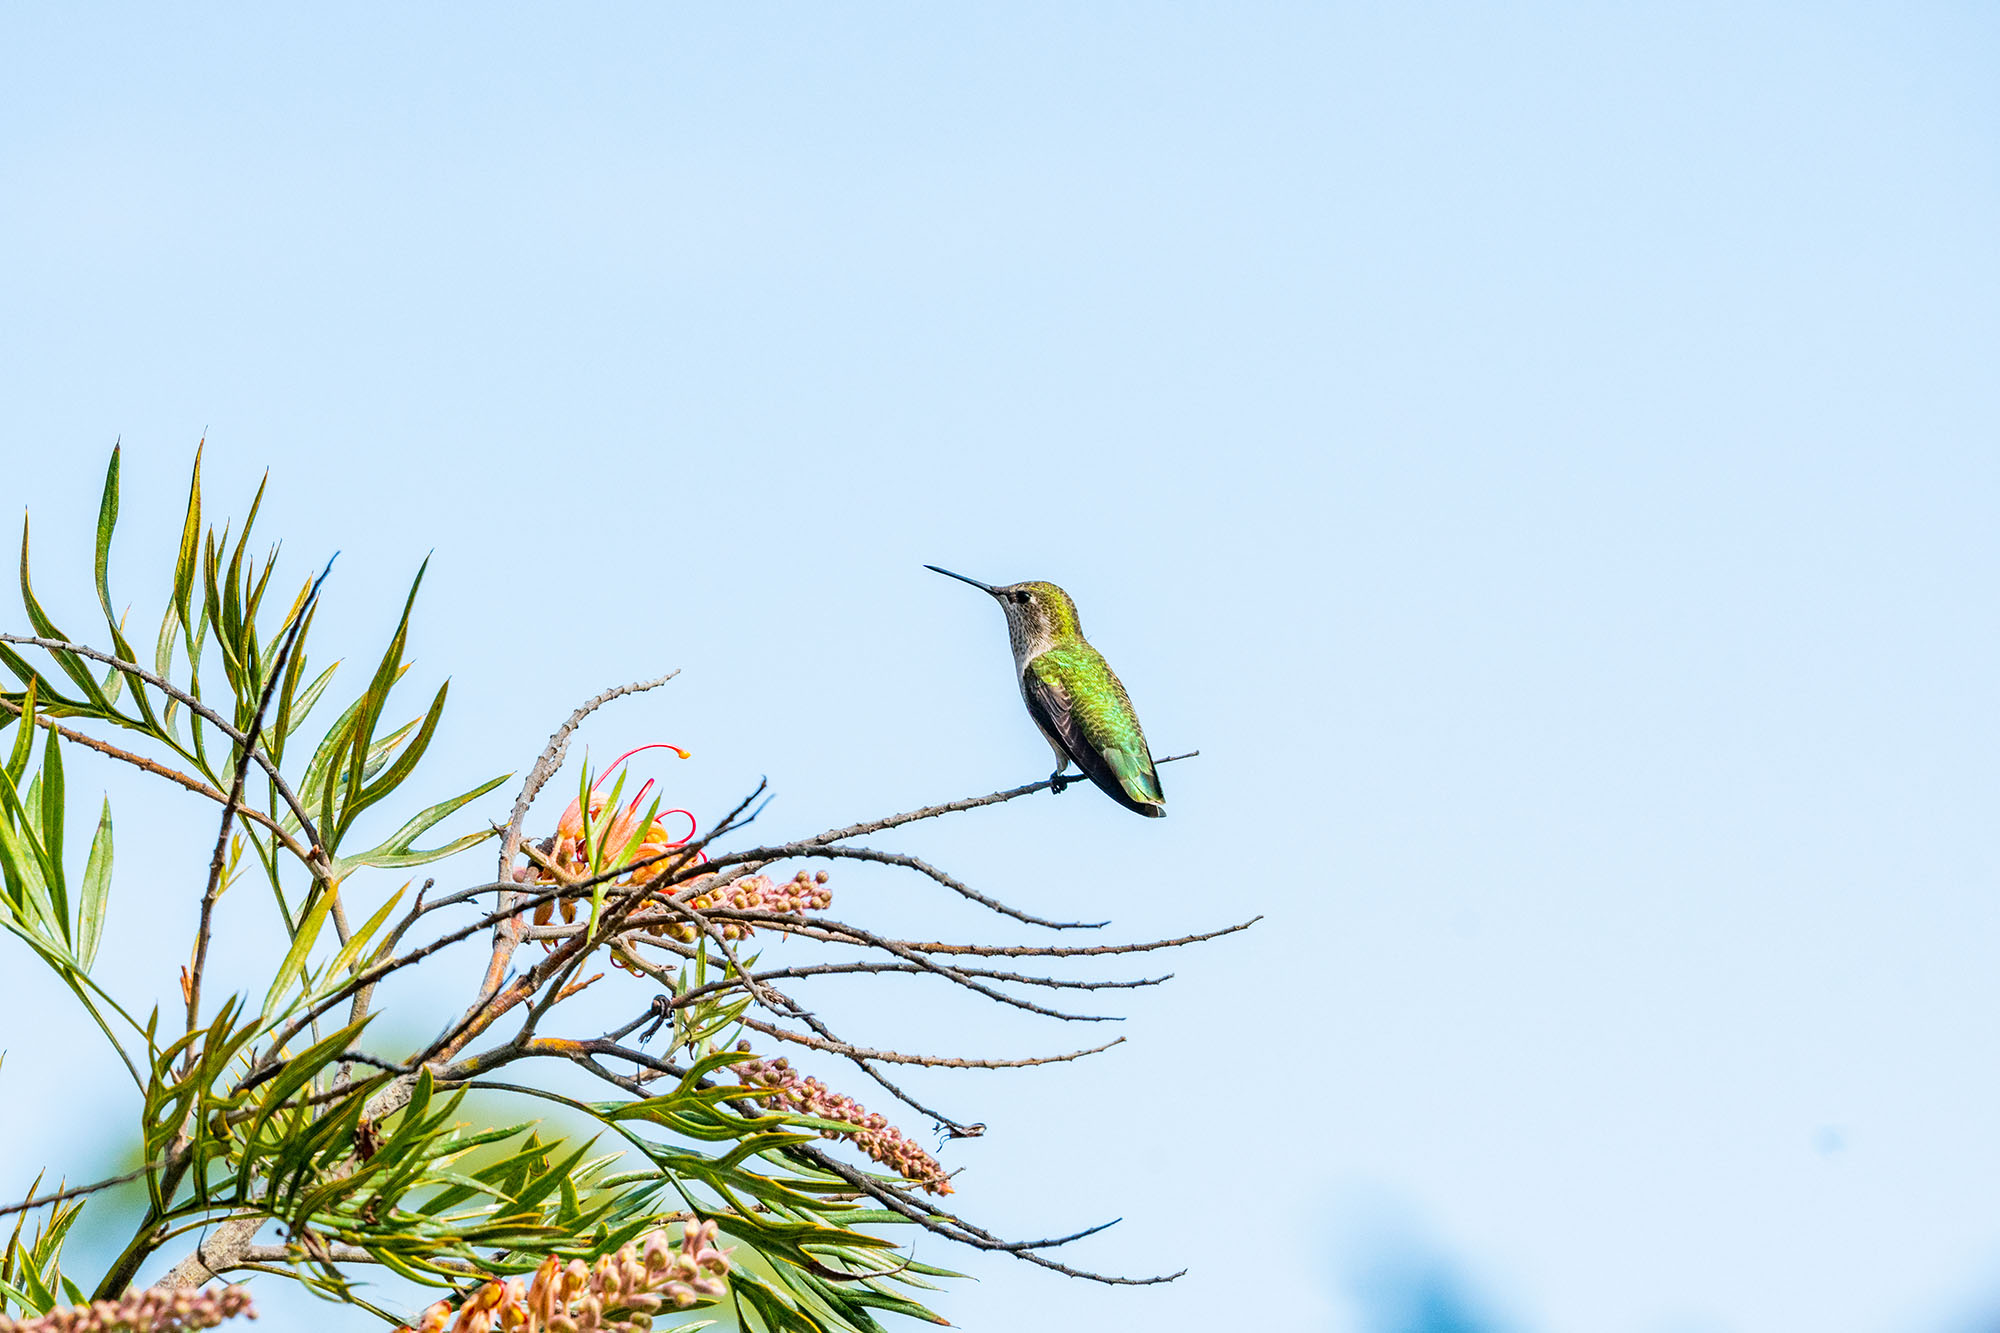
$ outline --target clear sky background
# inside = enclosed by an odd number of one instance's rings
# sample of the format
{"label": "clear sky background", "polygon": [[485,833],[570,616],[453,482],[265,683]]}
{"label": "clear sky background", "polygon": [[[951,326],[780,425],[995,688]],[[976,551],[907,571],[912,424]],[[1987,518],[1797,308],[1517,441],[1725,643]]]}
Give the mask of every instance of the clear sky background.
{"label": "clear sky background", "polygon": [[[1049,755],[1018,704],[997,609],[919,566],[1062,583],[1132,691],[1157,751],[1202,750],[1164,773],[1172,817],[1141,821],[1085,788],[977,813],[893,841],[1034,910],[1108,916],[1135,938],[1266,914],[1257,931],[1174,958],[1175,983],[1124,1003],[1126,1046],[1073,1067],[928,1079],[921,1087],[990,1136],[948,1149],[968,1215],[1035,1237],[1123,1215],[1075,1259],[1115,1271],[1193,1270],[1174,1287],[1106,1292],[999,1259],[919,1249],[978,1274],[939,1304],[968,1329],[1251,1327],[1361,1333],[1961,1333],[2000,1312],[2000,715],[2000,375],[2000,13],[1985,5],[905,5],[849,6],[26,6],[0,10],[0,492],[35,515],[38,577],[60,617],[90,624],[89,535],[105,455],[122,436],[128,476],[118,584],[151,634],[194,444],[205,433],[212,510],[241,513],[264,468],[291,580],[341,549],[318,649],[372,661],[426,552],[412,684],[454,683],[424,797],[524,766],[572,705],[603,686],[680,666],[676,683],[595,720],[593,754],[669,739],[696,756],[651,770],[707,818],[768,773],[778,795],[761,832],[789,834],[1042,777]],[[112,1161],[132,1120],[131,1093],[19,948],[0,948],[0,1187],[15,1198],[43,1165],[79,1180]],[[194,916],[213,817],[77,761],[71,787],[113,793],[121,858],[104,965],[134,999],[170,996]],[[846,1028],[891,1045],[1009,1056],[1081,1043],[1073,1031],[851,987],[826,997]],[[833,882],[841,911],[990,931],[896,876],[845,869]],[[251,893],[226,905],[244,982],[268,963],[269,915]],[[275,1327],[373,1327],[268,1293]]]}

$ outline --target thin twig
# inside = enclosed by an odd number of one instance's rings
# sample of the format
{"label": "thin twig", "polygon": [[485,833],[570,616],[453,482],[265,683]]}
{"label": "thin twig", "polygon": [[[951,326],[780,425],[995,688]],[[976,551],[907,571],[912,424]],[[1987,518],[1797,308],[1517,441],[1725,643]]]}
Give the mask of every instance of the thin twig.
{"label": "thin twig", "polygon": [[[421,915],[426,895],[435,883],[435,878],[427,878],[413,901],[411,909],[390,933],[379,948],[385,954],[392,950],[406,931]],[[370,980],[356,990],[348,1021],[351,1026],[367,1014],[375,988],[375,980]]]}
{"label": "thin twig", "polygon": [[1003,1252],[1063,1274],[1109,1285],[1152,1285],[1174,1281],[1187,1271],[1145,1278],[1125,1278],[1076,1269],[1040,1255],[1015,1243],[1000,1240],[997,1236],[873,1179],[868,1173],[853,1168],[808,1145],[797,1145],[788,1151],[841,1178],[912,1221],[940,1235],[978,1249]]}
{"label": "thin twig", "polygon": [[927,953],[996,957],[1075,957],[1117,955],[1180,947],[1217,938],[1249,929],[1264,918],[1261,914],[1242,922],[1212,931],[1171,939],[1132,944],[1077,947],[1009,946],[989,946],[935,942],[910,943],[908,947]]}
{"label": "thin twig", "polygon": [[[551,737],[524,780],[513,807],[500,846],[497,878],[508,882],[520,845],[522,829],[527,812],[544,785],[562,767],[573,732],[592,712],[615,699],[657,688],[680,674],[677,669],[654,679],[613,687],[597,694],[577,707]],[[519,938],[511,916],[505,917],[496,932],[485,980],[480,991],[482,1001],[499,989]],[[499,893],[500,906],[507,907],[515,895],[512,887],[503,887]]]}
{"label": "thin twig", "polygon": [[[760,971],[754,975],[761,982],[847,974],[929,974],[929,970],[910,963],[859,961],[844,963],[804,965]],[[1172,978],[1173,974],[1137,979],[1100,981],[1072,980],[980,969],[958,969],[966,976],[1053,988],[1086,990],[1140,988],[1161,984]],[[683,1007],[710,994],[735,987],[734,979],[723,979],[692,988],[675,999],[675,1007]],[[553,930],[557,928],[545,927],[537,930]]]}
{"label": "thin twig", "polygon": [[[814,917],[815,937],[873,947],[893,954],[929,972],[946,977],[988,998],[1047,1017],[1071,1021],[1119,1021],[1116,1016],[1074,1014],[1042,1006],[984,985],[956,969],[927,957],[896,940],[881,936],[862,928]],[[796,934],[808,934],[794,924],[800,919],[767,912],[713,908],[706,915],[715,920],[739,921],[791,930]]]}
{"label": "thin twig", "polygon": [[1107,1050],[1126,1040],[1120,1037],[1096,1047],[1048,1056],[1011,1059],[976,1059],[915,1055],[864,1048],[793,1032],[753,1018],[746,1014],[737,1020],[745,1026],[784,1041],[853,1058],[928,1067],[978,1069],[1019,1068],[1072,1061]]}
{"label": "thin twig", "polygon": [[[214,905],[221,891],[231,826],[243,794],[243,788],[268,709],[287,662],[320,591],[333,568],[330,560],[294,614],[285,638],[273,660],[234,768],[231,788],[223,810],[220,827],[201,904],[197,936],[187,991],[187,1033],[192,1034],[196,1029],[200,1007],[201,988],[210,939]],[[191,1066],[196,1054],[190,1046],[188,1058]],[[337,894],[337,886],[329,884],[325,891]]]}
{"label": "thin twig", "polygon": [[[804,841],[817,844],[836,842],[947,814],[1012,800],[1052,786],[1052,779],[1043,779],[1032,783],[979,797],[968,798],[926,807],[876,820],[859,823],[822,833]],[[1155,766],[1198,756],[1200,751],[1191,751],[1154,760]]]}
{"label": "thin twig", "polygon": [[1110,922],[1054,921],[1032,915],[979,892],[915,856],[863,848],[827,845],[816,840],[803,841],[769,848],[760,848],[716,858],[710,862],[711,866],[751,863],[743,868],[752,873],[770,863],[787,860],[820,858],[852,860],[892,865],[915,870],[966,898],[994,911],[1025,923],[1060,930],[1101,928]]}
{"label": "thin twig", "polygon": [[0,1207],[0,1216],[27,1211],[50,1204],[86,1195],[133,1181],[147,1174],[153,1168],[150,1164],[125,1173],[86,1185],[67,1188]]}
{"label": "thin twig", "polygon": [[[378,1120],[406,1104],[419,1072],[427,1067],[440,1088],[486,1087],[548,1097],[547,1091],[490,1081],[485,1075],[522,1060],[554,1057],[575,1064],[609,1085],[645,1097],[649,1081],[686,1076],[686,1070],[621,1040],[664,1013],[730,989],[746,991],[765,1013],[745,1017],[749,1030],[850,1060],[904,1104],[948,1127],[957,1123],[917,1103],[873,1068],[871,1061],[965,1068],[1019,1067],[1074,1059],[1106,1048],[1006,1061],[904,1054],[848,1043],[772,983],[797,977],[878,972],[937,975],[995,1000],[1054,1017],[1080,1018],[1012,997],[994,985],[1019,984],[1065,989],[1098,989],[1156,984],[1165,977],[1091,983],[949,964],[939,956],[1107,957],[1189,944],[1246,929],[1251,922],[1172,940],[1073,948],[966,945],[893,939],[822,917],[692,906],[692,901],[717,883],[739,878],[758,856],[872,860],[913,870],[961,892],[957,881],[914,857],[828,843],[927,817],[1010,799],[1051,785],[1045,780],[1017,790],[939,806],[793,843],[721,856],[701,866],[696,854],[728,831],[761,793],[761,787],[700,842],[582,878],[559,872],[555,884],[524,885],[513,878],[526,806],[518,806],[504,842],[516,845],[494,883],[416,902],[397,928],[389,948],[421,917],[501,889],[501,908],[478,913],[478,919],[352,977],[321,1006],[375,985],[380,979],[484,928],[521,919],[472,1006],[421,1052],[400,1064],[352,1050],[340,1057],[394,1073],[369,1100],[368,1113]],[[675,979],[637,957],[642,943],[685,956],[708,955],[727,975],[592,1041],[536,1036],[535,1026],[585,964],[605,946],[667,985]],[[832,1177],[819,1187],[846,1185],[939,1235],[1093,1281],[1137,1285],[1171,1278],[1120,1278],[1071,1268],[1036,1252],[1094,1234],[1101,1226],[1044,1241],[1009,1241],[923,1202],[896,1185],[843,1165],[805,1144],[784,1153]],[[870,949],[893,960],[758,970],[745,965],[724,926],[741,923],[834,944]],[[596,896],[594,919],[565,926],[529,927],[521,915],[539,903],[582,901]],[[504,1013],[525,1003],[529,1009],[519,1034],[477,1052],[459,1055]],[[521,938],[547,938],[558,947],[516,977],[506,963]],[[658,922],[691,923],[700,933],[692,946],[637,933]],[[250,1081],[263,1081],[284,1066],[276,1043]],[[553,737],[543,759],[559,767],[568,730]],[[1046,924],[967,890],[966,896],[1017,919]],[[633,872],[656,866],[659,871],[644,885],[630,882]],[[606,1065],[607,1060],[634,1069],[629,1079]],[[309,1093],[292,1104],[315,1104],[322,1094]],[[530,776],[537,791],[550,776]]]}
{"label": "thin twig", "polygon": [[562,767],[573,732],[590,714],[606,704],[624,696],[649,691],[672,680],[680,673],[676,670],[655,678],[610,688],[581,703],[551,736],[543,751],[526,775],[513,807],[502,843],[499,872],[503,879],[511,868],[518,851],[522,827],[528,810],[544,785]]}
{"label": "thin twig", "polygon": [[941,1126],[945,1127],[956,1137],[974,1136],[983,1131],[983,1126],[975,1126],[958,1121],[918,1101],[911,1095],[883,1075],[869,1061],[858,1059],[853,1062],[870,1078],[899,1101]]}
{"label": "thin twig", "polygon": [[[38,647],[51,651],[67,651],[114,667],[122,672],[139,678],[185,706],[196,716],[208,722],[234,743],[241,746],[245,739],[244,734],[195,696],[139,665],[89,647],[64,640],[0,633],[0,641]],[[274,762],[259,750],[254,758],[292,811],[311,843],[314,859],[309,863],[317,873],[327,870],[324,845],[309,814]]]}
{"label": "thin twig", "polygon": [[[189,791],[221,804],[227,801],[225,794],[197,778],[148,758],[112,745],[99,739],[60,725],[38,711],[34,722],[67,740],[170,781]],[[302,863],[311,863],[311,855],[275,821],[255,807],[246,804],[238,807],[241,814],[265,827]],[[19,717],[23,712],[22,706],[0,698],[0,709]]]}

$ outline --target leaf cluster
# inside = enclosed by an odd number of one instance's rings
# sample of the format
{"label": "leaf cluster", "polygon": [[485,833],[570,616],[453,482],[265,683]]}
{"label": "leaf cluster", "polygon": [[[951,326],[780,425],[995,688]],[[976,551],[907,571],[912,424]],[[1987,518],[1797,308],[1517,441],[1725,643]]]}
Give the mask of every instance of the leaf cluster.
{"label": "leaf cluster", "polygon": [[[698,841],[657,834],[660,809],[585,767],[578,781],[579,860],[559,865],[521,827],[534,796],[562,767],[571,731],[599,703],[660,681],[608,691],[574,713],[527,774],[509,823],[452,835],[439,830],[507,777],[419,805],[409,794],[441,726],[448,683],[413,712],[397,706],[422,568],[358,691],[335,707],[342,663],[312,664],[311,633],[327,575],[303,579],[288,601],[272,593],[280,552],[250,545],[265,487],[260,484],[239,530],[206,523],[198,453],[150,660],[139,661],[111,591],[110,556],[119,509],[119,453],[113,451],[100,502],[94,565],[101,646],[70,637],[34,593],[25,525],[18,582],[28,631],[0,633],[0,924],[64,983],[130,1074],[137,1097],[138,1172],[12,1206],[18,1214],[47,1209],[31,1240],[17,1231],[0,1262],[0,1308],[39,1312],[86,1294],[62,1269],[61,1244],[96,1189],[143,1178],[144,1204],[119,1223],[128,1240],[88,1294],[121,1296],[155,1259],[210,1237],[157,1280],[182,1285],[235,1269],[277,1274],[396,1322],[363,1288],[371,1270],[463,1296],[491,1278],[608,1254],[666,1221],[714,1220],[735,1244],[727,1300],[741,1327],[804,1333],[877,1330],[883,1312],[934,1321],[918,1294],[949,1272],[915,1262],[892,1236],[919,1231],[1104,1281],[1043,1254],[1090,1232],[1043,1242],[1007,1242],[918,1194],[915,1177],[854,1166],[829,1148],[884,1132],[784,1097],[738,1074],[752,1040],[781,1041],[842,1062],[920,1116],[959,1136],[982,1131],[917,1103],[881,1072],[889,1063],[994,1068],[1076,1058],[1090,1051],[1008,1060],[907,1055],[848,1042],[778,986],[848,975],[911,973],[1052,1019],[1102,1022],[1026,999],[1017,989],[1151,985],[1165,978],[1091,982],[993,969],[984,959],[1121,955],[1210,937],[1087,947],[911,941],[724,891],[781,863],[846,858],[902,866],[983,907],[1041,928],[1077,929],[1003,905],[913,857],[855,846],[855,837],[1037,791],[1043,782],[767,847],[722,849],[753,817],[754,794]],[[220,824],[176,1012],[119,998],[93,971],[112,904],[113,823],[102,801],[80,862],[66,843],[66,756],[81,746],[216,808]],[[436,1038],[413,1049],[376,1037],[376,986],[470,940],[490,949],[485,981]],[[256,995],[203,995],[215,902],[247,873],[263,880],[287,944]],[[548,1036],[561,1002],[600,978],[586,969],[608,958],[651,991],[638,1017],[606,1033]],[[499,875],[443,894],[378,880],[463,853],[499,835]],[[754,933],[834,952],[837,961],[786,967],[740,945]],[[535,1115],[493,1118],[492,1105],[562,1109],[594,1127],[586,1139],[550,1134]],[[535,1070],[583,1071],[610,1097],[584,1101],[555,1092]],[[379,841],[360,836],[375,808],[409,812]]]}

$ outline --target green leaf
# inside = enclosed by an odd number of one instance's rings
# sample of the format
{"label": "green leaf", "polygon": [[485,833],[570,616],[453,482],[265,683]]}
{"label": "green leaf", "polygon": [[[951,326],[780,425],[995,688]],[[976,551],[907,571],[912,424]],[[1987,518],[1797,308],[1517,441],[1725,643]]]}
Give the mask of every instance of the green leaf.
{"label": "green leaf", "polygon": [[173,578],[172,602],[185,638],[191,664],[199,658],[198,637],[192,633],[192,598],[201,546],[201,463],[205,442],[198,447],[191,477],[186,513]]}
{"label": "green leaf", "polygon": [[[171,678],[173,651],[177,629],[181,627],[177,609],[170,604],[163,616],[155,649],[154,673],[163,679]],[[170,698],[163,708],[159,724],[160,735],[178,748],[178,736],[177,713],[181,706],[178,701]]]}
{"label": "green leaf", "polygon": [[37,692],[40,681],[39,675],[30,675],[20,704],[22,728],[16,737],[5,770],[11,782],[17,785],[24,779],[33,751],[35,724],[37,713]]}
{"label": "green leaf", "polygon": [[[317,746],[297,790],[302,804],[318,807],[320,826],[323,832],[330,830],[334,822],[340,783],[342,756],[351,748],[356,727],[361,725],[362,710],[367,701],[365,695],[349,705],[338,717]],[[376,770],[391,743],[415,725],[413,721],[386,740],[370,745],[366,774]],[[406,663],[397,673],[397,680],[409,669]],[[292,818],[288,814],[285,825],[290,828]]]}
{"label": "green leaf", "polygon": [[66,943],[72,942],[67,891],[61,863],[64,847],[64,817],[66,793],[58,734],[52,728],[48,733],[38,782],[41,788],[40,813],[42,847],[54,872],[50,879],[51,908]]}
{"label": "green leaf", "polygon": [[378,779],[363,786],[343,807],[341,829],[343,834],[358,814],[390,793],[408,777],[428,747],[442,713],[449,690],[449,681],[440,687],[424,717],[418,731]]}
{"label": "green leaf", "polygon": [[107,797],[103,803],[100,820],[92,840],[79,892],[77,928],[75,936],[75,953],[85,971],[91,967],[100,941],[107,904],[113,860],[113,829],[110,805]]}
{"label": "green leaf", "polygon": [[[117,656],[128,662],[138,661],[137,656],[125,635],[123,619],[113,608],[108,581],[109,551],[119,509],[121,447],[115,445],[106,473],[96,534],[95,579],[99,601]],[[133,699],[143,730],[156,734],[162,729],[143,683],[137,676],[131,678]],[[102,686],[107,701],[115,707],[128,676],[113,667],[104,679]]]}
{"label": "green leaf", "polygon": [[[370,748],[391,688],[405,669],[403,658],[414,601],[427,569],[427,559],[413,580],[398,626],[364,694],[354,723],[343,785],[342,809],[338,826],[324,831],[330,842],[336,847],[358,811],[395,785],[378,785],[373,796],[364,797]],[[444,690],[440,690],[420,739],[426,744],[437,711],[441,708]]]}
{"label": "green leaf", "polygon": [[73,959],[4,910],[0,910],[0,926],[23,941],[69,988],[106,1037],[136,1083],[143,1085],[137,1070],[112,1029],[104,1008],[123,1020],[137,1032],[143,1032],[138,1023],[92,980],[77,968]]}
{"label": "green leaf", "polygon": [[119,482],[122,445],[115,445],[108,465],[101,497],[96,534],[95,563],[95,580],[101,606],[108,620],[115,620],[108,585],[108,562],[110,545],[119,510]]}
{"label": "green leaf", "polygon": [[336,878],[362,866],[385,868],[403,868],[441,860],[497,835],[490,829],[463,836],[441,847],[432,849],[412,849],[415,839],[472,801],[490,792],[508,780],[513,774],[505,774],[459,795],[437,803],[419,812],[375,848],[352,856],[338,858],[334,863]]}
{"label": "green leaf", "polygon": [[267,731],[266,745],[274,762],[281,762],[285,742],[297,725],[293,717],[299,683],[302,678],[306,663],[305,644],[317,606],[316,600],[306,605],[312,586],[309,582],[301,592],[281,630],[281,634],[290,628],[292,620],[303,612],[305,619],[299,629],[278,695],[275,715]]}
{"label": "green leaf", "polygon": [[[287,720],[287,735],[295,731],[306,719],[330,683],[341,662],[336,660],[298,694],[296,701],[284,715]],[[301,640],[309,630],[311,619],[309,614],[307,629],[301,632]]]}
{"label": "green leaf", "polygon": [[384,924],[403,895],[404,889],[398,889],[360,928],[352,932],[348,940],[336,955],[324,973],[325,983],[330,990],[342,983],[341,978],[353,965],[377,930]]}
{"label": "green leaf", "polygon": [[492,829],[466,835],[435,848],[415,849],[401,853],[368,852],[354,858],[342,858],[340,864],[350,867],[366,866],[383,869],[408,869],[444,860],[498,836]]}
{"label": "green leaf", "polygon": [[[105,672],[99,684],[108,701],[115,707],[123,692],[126,675],[116,667],[109,667]],[[143,693],[135,691],[135,698],[143,702],[144,698]]]}
{"label": "green leaf", "polygon": [[[24,515],[19,577],[23,607],[37,635],[46,639],[68,641],[68,636],[54,624],[36,599],[31,586],[29,558],[29,521]],[[76,654],[59,649],[45,649],[63,671],[83,692],[84,697],[100,715],[111,715],[113,711],[104,697],[93,675]]]}
{"label": "green leaf", "polygon": [[[302,1088],[346,1049],[374,1015],[367,1015],[318,1041],[296,1056],[288,1058],[280,1072],[257,1089],[262,1104],[246,1135],[246,1140],[255,1143],[263,1127],[290,1096]],[[247,1156],[242,1168],[247,1172],[254,1163]],[[239,1189],[245,1183],[239,1178]]]}
{"label": "green leaf", "polygon": [[50,879],[60,877],[60,868],[39,841],[30,815],[10,775],[0,773],[0,873],[4,873],[9,898],[20,918],[53,945],[66,946],[67,922],[58,928],[53,921],[54,909],[49,887]]}
{"label": "green leaf", "polygon": [[[301,802],[309,807],[317,805],[321,830],[330,829],[333,817],[335,787],[334,766],[349,744],[351,733],[361,708],[362,700],[357,700],[339,715],[314,752],[298,790]],[[287,816],[288,828],[292,816]]]}
{"label": "green leaf", "polygon": [[[249,578],[243,574],[247,546],[268,481],[268,472],[260,484],[233,549],[228,546],[226,527],[220,544],[212,548],[204,566],[207,583],[205,597],[213,609],[217,644],[222,652],[226,671],[237,702],[238,727],[247,727],[261,692],[261,672],[255,648],[254,608],[249,603]],[[223,549],[231,549],[226,572],[221,572],[220,557]]]}
{"label": "green leaf", "polygon": [[267,1019],[276,1009],[279,1002],[301,975],[316,939],[327,918],[337,888],[330,887],[317,893],[315,900],[299,925],[287,954],[281,963],[263,1005],[262,1013]]}

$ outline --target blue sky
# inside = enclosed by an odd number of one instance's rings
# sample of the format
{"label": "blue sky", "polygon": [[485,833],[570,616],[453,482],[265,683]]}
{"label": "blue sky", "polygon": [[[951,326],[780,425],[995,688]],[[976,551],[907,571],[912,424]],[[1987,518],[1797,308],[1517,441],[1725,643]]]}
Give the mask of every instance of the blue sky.
{"label": "blue sky", "polygon": [[[1126,1046],[1083,1065],[923,1084],[993,1132],[951,1149],[967,1211],[1023,1235],[1125,1216],[1078,1257],[1106,1269],[1194,1268],[1170,1290],[1098,1291],[1009,1263],[923,1252],[979,1275],[940,1306],[964,1327],[1500,1328],[1551,1333],[1956,1330],[2000,1307],[2000,901],[1995,901],[2000,451],[2000,17],[1969,5],[1025,5],[821,7],[10,7],[0,17],[0,493],[33,510],[44,594],[88,621],[87,539],[105,453],[125,441],[124,595],[154,615],[193,444],[206,432],[211,505],[240,512],[268,466],[265,519],[299,574],[341,549],[320,651],[378,652],[403,585],[428,552],[414,676],[454,688],[431,779],[438,795],[524,764],[578,699],[676,665],[676,683],[595,722],[593,753],[670,739],[697,757],[658,774],[706,815],[768,773],[773,830],[790,833],[1041,777],[1048,755],[1013,695],[997,611],[920,565],[1064,584],[1137,700],[1156,750],[1204,752],[1166,772],[1171,818],[1140,821],[1084,789],[976,814],[899,843],[1029,907],[1099,911],[1136,936],[1266,914],[1258,932],[1177,958],[1173,986],[1131,999]],[[76,1070],[86,1037],[17,958],[0,972],[5,1027],[0,1183],[92,1170],[131,1114],[111,1069]],[[207,811],[151,807],[123,775],[77,766],[117,805],[121,862],[107,962],[139,995],[169,994],[200,886]],[[898,1043],[1018,1055],[1074,1034],[846,991],[850,1027]],[[836,902],[975,929],[897,878],[840,874]],[[88,1111],[51,1117],[37,1095],[59,1071]],[[242,940],[271,938],[249,900],[230,905]]]}

